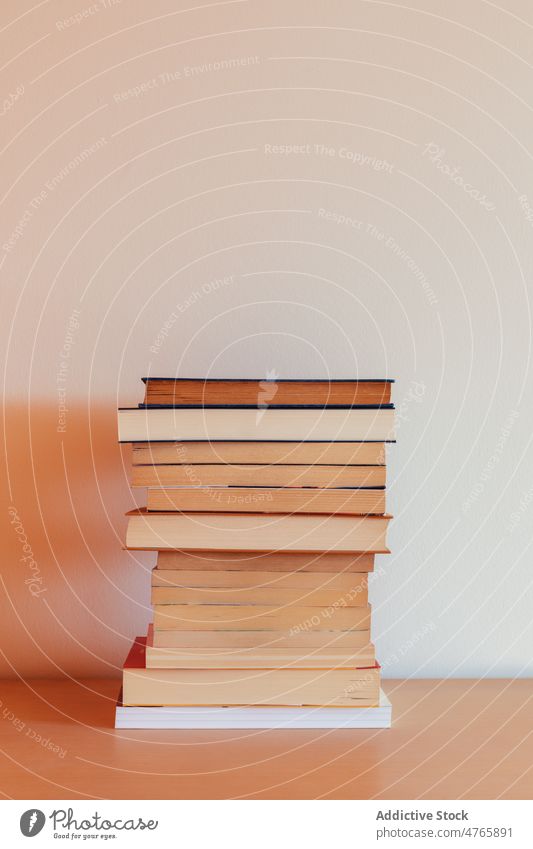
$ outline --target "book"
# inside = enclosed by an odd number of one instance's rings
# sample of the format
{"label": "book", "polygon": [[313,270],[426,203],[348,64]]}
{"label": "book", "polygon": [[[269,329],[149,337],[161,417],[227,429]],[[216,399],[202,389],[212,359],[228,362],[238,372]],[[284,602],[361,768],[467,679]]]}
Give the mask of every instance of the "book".
{"label": "book", "polygon": [[270,406],[316,406],[320,407],[386,404],[390,402],[392,380],[316,380],[294,379],[286,380],[258,379],[210,379],[147,377],[143,379],[145,386],[145,405],[196,406],[200,407],[221,406],[253,407]]}
{"label": "book", "polygon": [[[321,649],[328,651],[333,649],[356,653],[364,649],[371,643],[369,627],[370,617],[366,615],[351,623],[355,626],[347,630],[332,630],[329,621],[314,611],[312,620],[292,627],[278,630],[156,630],[150,625],[152,646],[160,648],[177,649],[182,652],[189,649],[200,650],[220,650],[253,649],[258,650],[283,649],[308,651]],[[323,627],[312,629],[317,620]]]}
{"label": "book", "polygon": [[225,651],[213,649],[175,649],[154,647],[147,642],[146,655],[146,668],[179,669],[270,669],[296,667],[308,669],[347,668],[375,665],[375,652],[371,644],[354,653],[316,649],[309,650],[281,648],[265,650],[251,649],[229,649]]}
{"label": "book", "polygon": [[390,516],[366,516],[278,515],[226,513],[150,513],[144,510],[134,510],[127,514],[129,518],[126,536],[127,547],[131,549],[194,549],[249,550],[269,551],[273,550],[310,551],[380,552],[386,551],[386,532]]}
{"label": "book", "polygon": [[386,481],[386,471],[384,466],[329,466],[273,465],[269,466],[251,465],[201,464],[196,466],[188,465],[143,465],[134,467],[131,480],[131,486],[149,486],[162,487],[169,486],[194,487],[219,486],[254,487],[319,487],[323,488],[360,487],[374,488],[384,486]]}
{"label": "book", "polygon": [[322,607],[316,607],[295,603],[281,607],[277,604],[250,605],[242,604],[167,604],[153,604],[154,622],[154,630],[206,630],[210,631],[269,630],[318,630],[325,628],[336,630],[370,630],[370,609],[368,605],[351,607],[332,604]]}
{"label": "book", "polygon": [[136,637],[123,669],[123,705],[155,706],[160,705],[221,705],[300,705],[372,707],[379,705],[380,671],[379,665],[363,668],[307,669],[295,668],[267,669],[146,669],[146,638]]}
{"label": "book", "polygon": [[120,693],[115,712],[115,727],[137,729],[226,730],[269,729],[319,729],[390,728],[392,719],[391,703],[381,689],[376,707],[306,707],[289,708],[280,706],[268,707],[251,706],[241,707],[152,707],[123,706]]}
{"label": "book", "polygon": [[260,410],[241,408],[236,409],[140,408],[124,408],[118,410],[118,429],[120,442],[224,440],[291,441],[373,441],[382,442],[394,440],[394,411],[392,407],[372,408],[318,409],[276,409]]}
{"label": "book", "polygon": [[385,490],[365,488],[324,489],[314,488],[224,487],[149,487],[147,495],[147,511],[214,512],[236,512],[346,514],[350,515],[385,514]]}
{"label": "book", "polygon": [[311,553],[267,551],[266,552],[248,551],[237,552],[220,550],[216,551],[199,549],[194,551],[182,550],[158,550],[157,563],[157,570],[178,570],[237,571],[244,570],[250,572],[319,572],[323,573],[368,572],[373,571],[375,554],[366,552],[362,553],[327,552]]}
{"label": "book", "polygon": [[340,647],[334,643],[320,647],[275,646],[223,647],[217,644],[216,631],[213,637],[211,646],[183,647],[185,646],[159,647],[154,640],[154,630],[150,625],[146,643],[146,668],[250,668],[277,668],[295,666],[306,668],[322,668],[375,666],[375,650],[373,644],[369,641],[359,647]]}
{"label": "book", "polygon": [[131,550],[157,551],[157,565],[150,576],[153,619],[146,637],[136,638],[123,668],[121,701],[116,710],[117,728],[281,727],[275,713],[290,727],[344,727],[335,714],[349,727],[384,727],[390,724],[390,706],[380,692],[381,671],[371,639],[368,581],[376,553],[388,553],[387,536],[385,443],[394,442],[394,407],[391,401],[391,381],[225,380],[146,378],[144,403],[118,411],[119,441],[132,444],[132,486],[147,487],[147,506],[127,514],[126,547]]}
{"label": "book", "polygon": [[151,595],[151,605],[204,605],[217,606],[222,605],[234,607],[241,605],[251,606],[256,605],[277,605],[285,609],[296,604],[301,606],[325,608],[342,602],[345,607],[365,606],[368,601],[368,589],[366,580],[357,582],[351,589],[341,592],[335,589],[313,588],[290,588],[273,585],[249,588],[243,588],[160,586],[152,586]]}
{"label": "book", "polygon": [[302,591],[322,589],[333,590],[340,594],[350,592],[368,583],[368,572],[350,572],[342,573],[293,571],[289,572],[263,571],[259,572],[241,570],[235,571],[186,570],[154,568],[151,573],[151,587],[219,588],[237,593],[244,589],[252,589],[268,587],[275,589],[295,588]]}
{"label": "book", "polygon": [[191,464],[231,464],[334,465],[385,465],[385,444],[381,442],[294,442],[220,441],[216,442],[200,441],[189,442],[141,442],[132,444],[132,465]]}

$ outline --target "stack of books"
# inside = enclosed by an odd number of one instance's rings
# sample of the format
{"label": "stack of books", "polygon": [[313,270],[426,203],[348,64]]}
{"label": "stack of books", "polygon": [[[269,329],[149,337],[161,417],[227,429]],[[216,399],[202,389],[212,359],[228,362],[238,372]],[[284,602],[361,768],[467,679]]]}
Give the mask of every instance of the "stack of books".
{"label": "stack of books", "polygon": [[368,579],[377,553],[387,553],[385,442],[394,441],[394,415],[390,380],[327,381],[217,380],[145,378],[145,399],[136,409],[119,409],[119,440],[133,445],[133,487],[148,487],[147,508],[128,513],[127,548],[157,551],[157,564],[152,573],[153,622],[146,636],[136,638],[123,669],[122,691],[116,714],[116,727],[194,728],[333,727],[384,727],[390,725],[391,708],[380,688],[380,672],[370,634],[371,609],[368,600]]}

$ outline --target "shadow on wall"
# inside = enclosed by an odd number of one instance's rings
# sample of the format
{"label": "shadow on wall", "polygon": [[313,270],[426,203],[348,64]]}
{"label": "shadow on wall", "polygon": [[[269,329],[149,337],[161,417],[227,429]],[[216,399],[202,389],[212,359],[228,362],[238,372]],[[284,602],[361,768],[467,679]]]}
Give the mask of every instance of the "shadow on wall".
{"label": "shadow on wall", "polygon": [[[123,551],[126,521],[123,514],[137,505],[129,485],[130,448],[117,445],[115,405],[101,406],[72,405],[61,420],[56,406],[36,403],[28,407],[7,405],[2,458],[4,484],[2,502],[4,554],[2,561],[3,614],[0,620],[0,673],[1,677],[98,676],[117,676],[133,636],[144,632],[150,617],[149,594],[150,572],[156,556]],[[141,489],[139,503],[145,498]]]}

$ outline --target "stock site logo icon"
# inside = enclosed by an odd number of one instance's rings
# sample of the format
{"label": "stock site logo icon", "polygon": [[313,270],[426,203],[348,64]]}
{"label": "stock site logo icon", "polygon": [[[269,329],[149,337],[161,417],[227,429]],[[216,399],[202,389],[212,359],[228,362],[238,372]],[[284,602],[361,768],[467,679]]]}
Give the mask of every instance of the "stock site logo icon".
{"label": "stock site logo icon", "polygon": [[274,398],[278,390],[277,379],[278,375],[274,369],[272,369],[267,371],[266,379],[260,381],[257,402],[256,422],[258,423],[263,416],[270,403]]}
{"label": "stock site logo icon", "polygon": [[38,809],[29,809],[23,813],[20,819],[20,829],[23,835],[28,837],[32,837],[36,835],[41,831],[45,824],[46,818],[44,813]]}

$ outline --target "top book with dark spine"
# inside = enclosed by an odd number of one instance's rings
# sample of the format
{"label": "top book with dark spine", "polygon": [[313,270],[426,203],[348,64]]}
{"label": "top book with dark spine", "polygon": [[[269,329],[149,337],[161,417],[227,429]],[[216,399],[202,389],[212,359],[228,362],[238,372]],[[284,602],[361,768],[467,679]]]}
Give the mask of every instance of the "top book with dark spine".
{"label": "top book with dark spine", "polygon": [[259,408],[314,407],[318,408],[364,406],[372,407],[390,404],[392,380],[384,379],[350,380],[299,380],[247,379],[212,379],[145,377],[145,397],[142,406],[163,407],[241,407]]}

